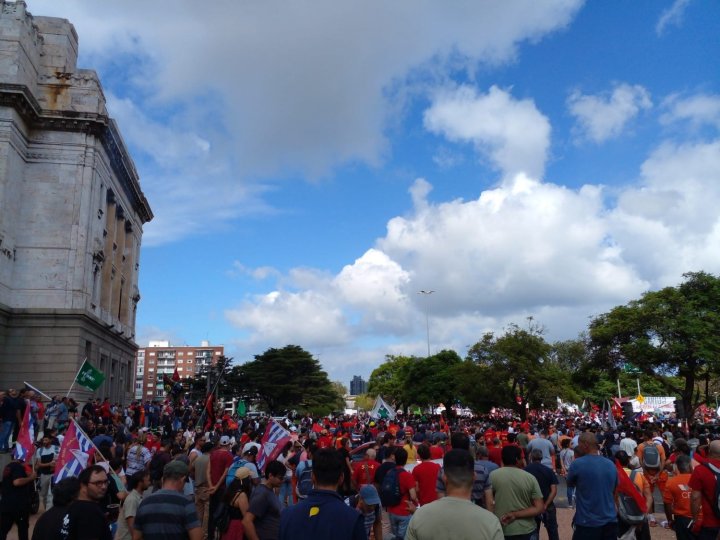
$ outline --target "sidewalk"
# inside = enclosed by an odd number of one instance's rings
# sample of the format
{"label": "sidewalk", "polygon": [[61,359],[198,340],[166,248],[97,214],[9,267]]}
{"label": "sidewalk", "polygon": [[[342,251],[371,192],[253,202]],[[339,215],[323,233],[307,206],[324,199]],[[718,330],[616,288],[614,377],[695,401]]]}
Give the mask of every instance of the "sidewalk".
{"label": "sidewalk", "polygon": [[[559,528],[559,536],[561,540],[570,540],[572,537],[572,519],[574,514],[574,510],[567,508],[557,508],[557,516]],[[651,538],[654,540],[675,540],[676,537],[674,531],[665,529],[659,526],[651,528]],[[665,515],[656,513],[655,516],[659,525],[665,519]],[[540,536],[540,540],[549,540],[546,532],[543,528]]]}

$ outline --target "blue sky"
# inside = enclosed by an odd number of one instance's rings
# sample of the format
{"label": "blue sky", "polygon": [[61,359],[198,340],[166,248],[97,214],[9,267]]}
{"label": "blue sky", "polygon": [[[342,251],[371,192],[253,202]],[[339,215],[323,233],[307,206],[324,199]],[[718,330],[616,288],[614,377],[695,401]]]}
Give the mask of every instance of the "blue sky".
{"label": "blue sky", "polygon": [[[354,373],[366,377],[389,354],[426,354],[426,307],[432,352],[451,347],[461,354],[487,331],[501,332],[511,323],[525,324],[528,317],[545,326],[548,340],[576,338],[591,317],[653,289],[679,283],[686,271],[720,272],[720,3],[696,0],[582,2],[577,0],[459,2],[452,9],[435,2],[212,2],[121,2],[28,0],[31,13],[69,18],[80,36],[80,67],[98,70],[112,115],[117,119],[156,217],[144,228],[137,335],[141,346],[151,339],[168,339],[175,344],[221,343],[236,361],[246,361],[270,347],[298,344],[317,356],[332,379],[348,383]],[[424,288],[437,291],[427,298],[416,293]]]}

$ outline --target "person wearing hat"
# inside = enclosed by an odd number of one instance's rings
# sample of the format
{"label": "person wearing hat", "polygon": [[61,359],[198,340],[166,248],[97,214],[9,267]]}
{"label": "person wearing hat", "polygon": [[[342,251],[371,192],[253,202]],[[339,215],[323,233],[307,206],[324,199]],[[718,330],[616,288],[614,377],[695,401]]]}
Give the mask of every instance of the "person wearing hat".
{"label": "person wearing hat", "polygon": [[189,472],[188,465],[181,460],[172,460],[164,466],[161,489],[144,498],[137,510],[134,522],[134,540],[158,540],[168,538],[189,538],[189,540],[202,540],[202,535],[201,523],[197,516],[194,503],[182,494]]}
{"label": "person wearing hat", "polygon": [[251,479],[253,486],[257,485],[260,480],[258,469],[256,463],[256,458],[258,451],[258,446],[252,443],[248,443],[244,446],[236,445],[233,448],[233,461],[228,471],[226,478],[226,487],[229,487],[232,482],[235,478],[235,474],[238,469],[242,467],[248,468],[251,473]]}
{"label": "person wearing hat", "polygon": [[235,540],[244,536],[244,531],[242,523],[243,516],[249,510],[249,502],[253,487],[252,471],[247,467],[241,466],[234,471],[230,484],[225,493],[224,502],[229,506],[229,515],[230,521],[227,529],[222,535],[221,540]]}
{"label": "person wearing hat", "polygon": [[375,538],[382,538],[382,519],[381,502],[376,487],[370,484],[361,486],[358,494],[348,499],[349,506],[356,509],[363,517],[365,530],[368,540],[373,533]]}
{"label": "person wearing hat", "polygon": [[313,465],[312,474],[314,486],[307,498],[284,510],[280,516],[280,540],[333,540],[340,538],[351,540],[367,540],[363,515],[349,507],[336,491],[342,482],[344,465],[342,456],[336,449],[324,448],[313,453]]}
{"label": "person wearing hat", "polygon": [[[233,460],[233,456],[230,450],[230,438],[227,436],[222,436],[217,442],[216,447],[210,453],[209,461],[207,469],[207,477],[210,497],[208,511],[211,518],[215,513],[223,498],[226,487],[225,479]],[[207,538],[211,539],[214,538],[215,528],[215,523],[213,519],[209,519],[208,524]]]}

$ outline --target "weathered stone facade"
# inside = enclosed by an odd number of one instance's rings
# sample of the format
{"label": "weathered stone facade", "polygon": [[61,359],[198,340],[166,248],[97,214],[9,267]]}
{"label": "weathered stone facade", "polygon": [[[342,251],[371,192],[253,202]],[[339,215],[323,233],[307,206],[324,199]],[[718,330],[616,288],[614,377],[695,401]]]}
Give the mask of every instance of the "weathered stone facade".
{"label": "weathered stone facade", "polygon": [[[126,402],[132,398],[134,381],[135,317],[140,295],[138,289],[139,256],[143,224],[153,219],[151,209],[140,187],[138,176],[114,121],[108,115],[102,88],[94,70],[77,69],[78,38],[71,23],[64,19],[31,16],[24,2],[0,1],[0,389],[29,382],[48,394],[66,394],[85,356],[108,377],[96,395]],[[80,387],[72,391],[82,400],[90,395]]]}

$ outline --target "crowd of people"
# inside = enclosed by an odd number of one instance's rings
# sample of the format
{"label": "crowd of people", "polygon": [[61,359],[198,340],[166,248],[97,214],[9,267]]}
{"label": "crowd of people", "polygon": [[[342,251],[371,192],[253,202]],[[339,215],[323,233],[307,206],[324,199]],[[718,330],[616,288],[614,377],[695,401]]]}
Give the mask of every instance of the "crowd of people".
{"label": "crowd of people", "polygon": [[[572,540],[649,539],[654,526],[673,529],[678,539],[717,539],[720,532],[720,438],[703,425],[681,430],[674,419],[639,422],[564,411],[543,411],[522,420],[512,411],[496,409],[493,414],[464,418],[412,415],[389,420],[360,415],[313,418],[240,417],[208,411],[205,402],[133,402],[128,408],[95,399],[80,408],[69,398],[54,398],[46,403],[31,389],[0,392],[0,453],[10,453],[11,461],[4,467],[0,492],[0,540],[15,526],[19,540],[27,540],[34,496],[42,511],[33,528],[33,540],[244,539],[458,539],[462,538],[535,540],[543,527],[551,540],[560,539],[555,502],[563,498],[574,511]],[[55,481],[61,444],[72,423],[92,442],[77,473]],[[30,418],[37,441],[33,454],[24,456],[11,450],[24,418]],[[277,450],[269,453],[265,431],[279,420],[289,436]],[[665,519],[657,520],[654,493],[662,495]]]}

